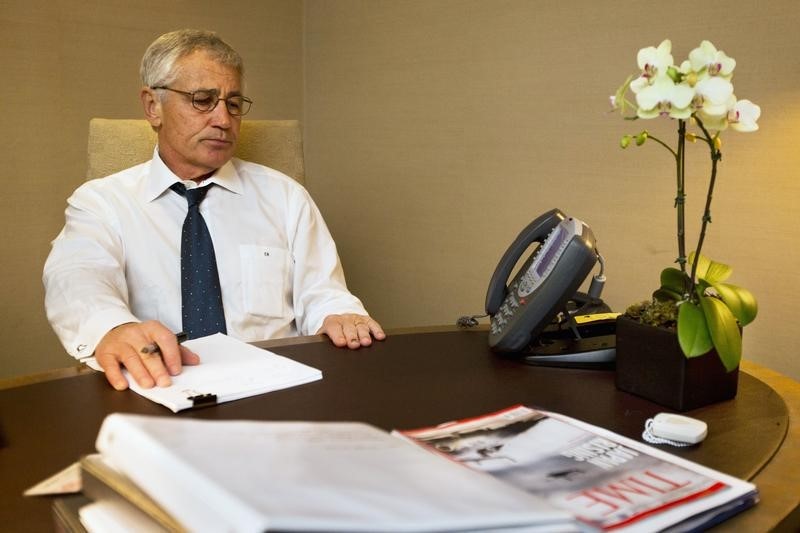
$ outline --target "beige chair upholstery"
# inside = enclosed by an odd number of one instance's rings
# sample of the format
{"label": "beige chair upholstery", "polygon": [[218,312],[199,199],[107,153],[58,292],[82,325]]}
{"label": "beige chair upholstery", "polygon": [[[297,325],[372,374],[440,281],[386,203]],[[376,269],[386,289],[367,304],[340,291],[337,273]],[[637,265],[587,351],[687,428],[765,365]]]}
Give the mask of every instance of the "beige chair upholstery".
{"label": "beige chair upholstery", "polygon": [[[87,180],[108,175],[151,159],[156,141],[156,135],[146,120],[92,118],[89,127]],[[304,183],[304,163],[301,131],[299,122],[295,120],[243,120],[235,157],[264,165],[285,173],[300,182]]]}

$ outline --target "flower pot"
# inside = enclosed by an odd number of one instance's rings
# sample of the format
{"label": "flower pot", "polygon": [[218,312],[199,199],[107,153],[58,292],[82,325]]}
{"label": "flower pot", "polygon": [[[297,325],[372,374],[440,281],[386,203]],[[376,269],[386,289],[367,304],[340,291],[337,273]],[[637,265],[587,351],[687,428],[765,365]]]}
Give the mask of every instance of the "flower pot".
{"label": "flower pot", "polygon": [[676,332],[670,330],[643,324],[621,315],[617,320],[616,343],[616,385],[618,389],[641,397],[677,411],[686,411],[717,402],[731,399],[736,396],[738,384],[738,367],[730,372],[726,371],[715,350],[697,357],[686,358],[679,345]]}

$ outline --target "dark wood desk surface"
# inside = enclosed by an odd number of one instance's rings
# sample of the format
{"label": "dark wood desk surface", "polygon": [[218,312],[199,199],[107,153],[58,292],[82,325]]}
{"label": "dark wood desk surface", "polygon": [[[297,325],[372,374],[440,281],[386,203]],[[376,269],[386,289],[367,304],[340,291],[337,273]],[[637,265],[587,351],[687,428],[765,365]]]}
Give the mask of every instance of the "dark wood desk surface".
{"label": "dark wood desk surface", "polygon": [[[454,331],[446,327],[440,331],[396,333],[373,347],[356,351],[339,350],[317,336],[256,344],[321,369],[325,379],[295,388],[174,415],[170,411],[131,392],[114,392],[101,374],[84,374],[0,390],[0,488],[0,528],[12,531],[42,531],[51,529],[50,497],[21,497],[23,490],[94,450],[94,440],[104,417],[112,411],[209,419],[300,420],[359,420],[387,429],[419,427],[490,412],[520,403],[560,412],[639,440],[645,420],[664,408],[615,389],[613,372],[603,371],[534,367],[492,354],[487,347],[485,331]],[[755,365],[743,364],[738,398],[688,413],[709,423],[709,437],[698,447],[665,450],[738,477],[753,480],[762,492],[762,503],[727,522],[720,529],[744,531],[767,531],[787,518],[794,523],[800,497],[800,472],[796,465],[800,455],[800,384]]]}

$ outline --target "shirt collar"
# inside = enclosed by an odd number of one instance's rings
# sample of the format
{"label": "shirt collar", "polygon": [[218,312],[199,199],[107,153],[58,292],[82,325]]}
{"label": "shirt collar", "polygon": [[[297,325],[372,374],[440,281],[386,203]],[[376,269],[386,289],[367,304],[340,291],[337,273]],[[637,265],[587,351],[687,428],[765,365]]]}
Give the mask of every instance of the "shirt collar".
{"label": "shirt collar", "polygon": [[[149,169],[149,175],[143,191],[145,201],[150,202],[162,195],[174,183],[183,181],[168,168],[159,155],[156,145]],[[202,185],[214,183],[236,194],[242,194],[243,188],[241,179],[231,159],[220,168],[210,177],[203,181]]]}

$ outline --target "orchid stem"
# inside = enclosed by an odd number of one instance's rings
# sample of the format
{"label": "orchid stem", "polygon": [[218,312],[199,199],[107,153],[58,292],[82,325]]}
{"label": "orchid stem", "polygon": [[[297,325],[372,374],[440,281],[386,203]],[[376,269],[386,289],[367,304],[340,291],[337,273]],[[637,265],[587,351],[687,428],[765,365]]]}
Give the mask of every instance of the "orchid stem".
{"label": "orchid stem", "polygon": [[[675,201],[675,207],[677,211],[677,232],[678,250],[679,254],[677,261],[682,272],[686,273],[686,261],[687,263],[685,244],[685,145],[686,120],[679,120],[677,153],[673,152],[676,159],[676,187],[677,191]],[[690,282],[695,278],[691,277]]]}
{"label": "orchid stem", "polygon": [[690,279],[690,281],[694,287],[697,267],[706,232],[707,226],[711,221],[711,213],[710,209],[716,178],[718,161],[721,159],[721,153],[702,122],[702,121],[695,117],[696,122],[699,128],[703,131],[710,149],[711,167],[711,173],[704,212],[702,219],[702,224],[697,246],[695,252],[695,260],[693,264]]}
{"label": "orchid stem", "polygon": [[647,137],[647,138],[654,141],[658,143],[668,150],[673,156],[677,158],[678,154],[668,145],[664,142],[658,138],[654,136],[651,136],[648,132]]}

